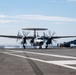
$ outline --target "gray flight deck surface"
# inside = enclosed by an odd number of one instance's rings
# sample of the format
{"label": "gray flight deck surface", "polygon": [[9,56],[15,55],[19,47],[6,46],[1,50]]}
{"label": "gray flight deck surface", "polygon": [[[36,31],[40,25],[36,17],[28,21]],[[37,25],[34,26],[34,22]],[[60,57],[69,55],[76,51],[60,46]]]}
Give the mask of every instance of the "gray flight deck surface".
{"label": "gray flight deck surface", "polygon": [[49,49],[0,49],[0,75],[76,75],[76,49],[74,48],[54,48]]}

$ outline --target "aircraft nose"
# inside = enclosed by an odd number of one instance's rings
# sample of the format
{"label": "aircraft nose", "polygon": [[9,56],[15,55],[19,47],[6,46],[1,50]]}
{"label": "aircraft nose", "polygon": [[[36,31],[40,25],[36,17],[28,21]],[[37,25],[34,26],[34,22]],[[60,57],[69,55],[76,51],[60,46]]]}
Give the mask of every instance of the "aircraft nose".
{"label": "aircraft nose", "polygon": [[40,43],[43,44],[44,42],[44,40],[41,40]]}

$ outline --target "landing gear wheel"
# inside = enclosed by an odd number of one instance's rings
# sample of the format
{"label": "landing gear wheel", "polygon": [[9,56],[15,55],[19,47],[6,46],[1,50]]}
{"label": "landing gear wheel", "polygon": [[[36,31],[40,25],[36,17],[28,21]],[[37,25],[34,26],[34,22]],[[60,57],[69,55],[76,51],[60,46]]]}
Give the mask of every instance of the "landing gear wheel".
{"label": "landing gear wheel", "polygon": [[39,49],[42,49],[42,46],[40,46]]}
{"label": "landing gear wheel", "polygon": [[23,49],[27,48],[26,47],[23,43]]}
{"label": "landing gear wheel", "polygon": [[46,46],[46,50],[47,48],[49,46]]}
{"label": "landing gear wheel", "polygon": [[46,50],[48,46],[49,45],[46,45]]}

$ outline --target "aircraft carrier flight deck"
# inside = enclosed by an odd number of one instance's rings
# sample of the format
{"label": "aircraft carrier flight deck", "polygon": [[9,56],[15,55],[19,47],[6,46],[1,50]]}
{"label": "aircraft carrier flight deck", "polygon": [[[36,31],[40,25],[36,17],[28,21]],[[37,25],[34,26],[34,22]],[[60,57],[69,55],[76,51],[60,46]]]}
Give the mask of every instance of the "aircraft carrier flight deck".
{"label": "aircraft carrier flight deck", "polygon": [[54,49],[52,48],[50,49],[0,49],[0,75],[76,75],[76,48],[54,48]]}

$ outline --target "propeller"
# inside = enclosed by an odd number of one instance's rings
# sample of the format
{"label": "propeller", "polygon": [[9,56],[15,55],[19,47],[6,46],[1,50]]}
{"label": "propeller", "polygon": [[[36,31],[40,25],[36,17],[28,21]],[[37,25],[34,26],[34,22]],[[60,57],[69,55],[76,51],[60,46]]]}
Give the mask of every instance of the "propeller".
{"label": "propeller", "polygon": [[25,48],[25,44],[27,43],[26,40],[29,33],[29,32],[22,31],[23,36],[22,39],[22,43],[24,50]]}
{"label": "propeller", "polygon": [[26,39],[29,34],[29,32],[22,31],[23,37],[22,36],[23,42],[24,45],[26,43]]}
{"label": "propeller", "polygon": [[[29,32],[22,31],[22,35],[18,30],[18,32],[17,36],[22,36],[22,40],[21,45],[22,43],[24,50],[25,48],[25,43],[28,43],[26,41],[27,35],[28,37]],[[17,40],[18,42],[18,37]]]}
{"label": "propeller", "polygon": [[47,42],[45,43],[48,44],[52,44],[52,41],[57,42],[53,37],[54,37],[55,33],[56,32],[51,33],[53,32],[49,31],[48,32],[49,35],[46,34],[48,38]]}
{"label": "propeller", "polygon": [[28,36],[29,32],[22,31],[23,37],[24,37]]}

